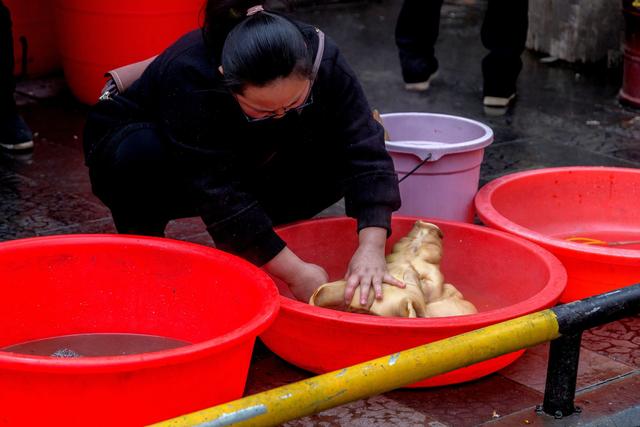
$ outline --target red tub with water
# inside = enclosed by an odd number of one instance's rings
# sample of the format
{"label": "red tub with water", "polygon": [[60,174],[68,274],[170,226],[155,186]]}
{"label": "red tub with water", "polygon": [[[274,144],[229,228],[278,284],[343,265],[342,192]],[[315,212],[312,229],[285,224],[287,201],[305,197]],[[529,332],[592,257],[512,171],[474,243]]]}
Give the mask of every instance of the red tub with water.
{"label": "red tub with water", "polygon": [[[523,239],[487,228],[469,224],[431,220],[444,231],[444,255],[442,269],[447,281],[455,285],[478,309],[479,313],[465,316],[419,319],[387,318],[361,314],[341,312],[309,305],[293,299],[284,283],[277,283],[281,293],[281,310],[275,322],[260,338],[274,352],[292,364],[315,373],[323,373],[459,334],[549,307],[555,304],[566,284],[566,273],[560,262],[549,252]],[[350,259],[357,246],[356,222],[348,218],[326,218],[301,222],[280,228],[278,232],[294,252],[307,261],[319,264],[327,270],[332,281],[343,277]],[[503,368],[521,356],[524,351],[518,351],[426,380],[414,385],[424,387],[458,383],[479,378]],[[387,246],[387,250],[400,238],[408,233],[417,218],[411,217],[395,217],[392,224],[393,232]]]}
{"label": "red tub with water", "polygon": [[279,306],[277,289],[272,280],[259,269],[241,259],[211,248],[167,239],[102,235],[71,235],[18,240],[0,243],[0,325],[0,348],[44,338],[81,334],[144,334],[191,343],[178,348],[120,356],[64,358],[0,351],[0,425],[21,426],[61,425],[70,426],[138,426],[167,419],[241,397],[255,339],[274,319]]}
{"label": "red tub with water", "polygon": [[[640,170],[608,167],[564,167],[527,171],[504,176],[485,185],[476,196],[475,202],[478,214],[482,221],[489,226],[524,237],[551,251],[562,261],[568,271],[568,285],[561,298],[563,303],[606,292],[640,282],[640,212],[638,208],[640,197]],[[637,242],[632,244],[610,246],[603,243]],[[566,239],[585,239],[581,243]]]}

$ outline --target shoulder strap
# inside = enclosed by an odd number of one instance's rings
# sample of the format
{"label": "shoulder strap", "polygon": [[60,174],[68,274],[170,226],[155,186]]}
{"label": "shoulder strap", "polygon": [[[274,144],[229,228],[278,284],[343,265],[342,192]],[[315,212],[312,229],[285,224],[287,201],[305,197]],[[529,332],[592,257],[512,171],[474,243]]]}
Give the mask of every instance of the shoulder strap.
{"label": "shoulder strap", "polygon": [[315,81],[322,59],[324,51],[325,37],[324,33],[316,27],[316,31],[318,35],[318,48],[314,62],[311,77],[311,81]]}

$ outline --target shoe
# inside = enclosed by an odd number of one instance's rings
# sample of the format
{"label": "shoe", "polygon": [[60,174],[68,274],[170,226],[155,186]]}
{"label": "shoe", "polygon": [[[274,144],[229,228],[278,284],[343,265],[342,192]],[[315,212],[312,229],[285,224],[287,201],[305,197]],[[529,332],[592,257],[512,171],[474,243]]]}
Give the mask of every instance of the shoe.
{"label": "shoe", "polygon": [[506,96],[484,96],[483,101],[483,106],[489,107],[506,108],[512,103],[516,96],[515,92],[510,95]]}
{"label": "shoe", "polygon": [[16,151],[32,149],[34,145],[32,132],[22,118],[18,114],[13,114],[5,119],[0,119],[0,147],[7,150]]}
{"label": "shoe", "polygon": [[409,91],[422,92],[428,90],[430,86],[432,80],[437,76],[438,72],[436,69],[429,77],[426,81],[413,83],[405,83],[405,89]]}
{"label": "shoe", "polygon": [[497,117],[506,115],[510,108],[506,107],[492,107],[484,105],[483,108],[485,115]]}

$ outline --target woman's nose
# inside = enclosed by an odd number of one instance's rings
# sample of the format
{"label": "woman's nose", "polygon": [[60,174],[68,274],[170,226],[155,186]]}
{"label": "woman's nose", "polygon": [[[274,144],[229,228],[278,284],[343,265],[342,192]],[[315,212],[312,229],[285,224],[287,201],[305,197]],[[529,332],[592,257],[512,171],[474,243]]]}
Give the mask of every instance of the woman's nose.
{"label": "woman's nose", "polygon": [[274,118],[281,118],[285,116],[287,112],[287,109],[283,108],[280,109],[273,112],[274,116]]}

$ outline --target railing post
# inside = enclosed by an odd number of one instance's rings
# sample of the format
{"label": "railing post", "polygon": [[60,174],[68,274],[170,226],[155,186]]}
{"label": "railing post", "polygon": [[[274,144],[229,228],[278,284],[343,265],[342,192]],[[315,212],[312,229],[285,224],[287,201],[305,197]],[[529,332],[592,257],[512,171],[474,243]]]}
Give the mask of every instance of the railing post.
{"label": "railing post", "polygon": [[542,411],[557,418],[561,418],[580,411],[580,409],[574,405],[582,332],[562,336],[550,342],[549,356],[544,399],[542,407]]}
{"label": "railing post", "polygon": [[582,410],[574,404],[581,339],[583,331],[592,327],[617,320],[624,317],[638,313],[640,306],[640,284],[636,284],[570,303],[554,307],[550,309],[556,314],[559,328],[560,336],[551,342],[544,399],[543,404],[536,408],[537,413],[543,412],[557,418],[561,418]]}

